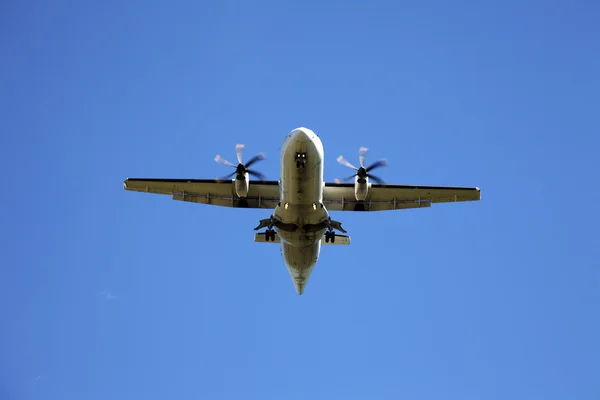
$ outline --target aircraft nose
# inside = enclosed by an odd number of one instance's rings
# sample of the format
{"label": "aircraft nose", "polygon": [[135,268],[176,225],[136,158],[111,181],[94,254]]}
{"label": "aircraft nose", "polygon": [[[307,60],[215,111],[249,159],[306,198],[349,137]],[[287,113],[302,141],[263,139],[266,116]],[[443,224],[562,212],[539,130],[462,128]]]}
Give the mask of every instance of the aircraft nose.
{"label": "aircraft nose", "polygon": [[294,141],[298,142],[299,143],[308,143],[310,140],[310,136],[304,129],[300,128],[298,128],[292,132],[293,137]]}

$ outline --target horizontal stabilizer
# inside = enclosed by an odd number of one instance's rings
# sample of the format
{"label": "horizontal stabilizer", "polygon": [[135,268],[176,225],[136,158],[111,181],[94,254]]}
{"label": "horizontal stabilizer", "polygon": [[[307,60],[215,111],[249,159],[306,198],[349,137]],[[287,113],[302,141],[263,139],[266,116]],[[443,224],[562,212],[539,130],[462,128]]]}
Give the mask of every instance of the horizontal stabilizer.
{"label": "horizontal stabilizer", "polygon": [[321,240],[321,244],[326,245],[349,245],[350,243],[350,236],[338,234],[335,234],[335,239],[333,243],[330,240],[326,242],[326,239],[324,235],[322,239]]}
{"label": "horizontal stabilizer", "polygon": [[279,235],[275,232],[274,236],[275,236],[274,240],[273,242],[269,236],[269,238],[268,242],[266,239],[266,233],[262,232],[258,233],[255,233],[255,237],[254,240],[255,242],[268,243],[280,243],[280,240]]}

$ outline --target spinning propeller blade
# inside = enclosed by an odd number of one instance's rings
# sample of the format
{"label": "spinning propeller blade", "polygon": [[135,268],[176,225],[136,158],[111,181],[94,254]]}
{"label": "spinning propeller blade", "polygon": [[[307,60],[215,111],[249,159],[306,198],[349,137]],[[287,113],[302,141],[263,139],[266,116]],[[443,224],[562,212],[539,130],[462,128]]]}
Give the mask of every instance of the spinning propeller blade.
{"label": "spinning propeller blade", "polygon": [[337,159],[339,163],[349,168],[353,169],[357,171],[356,173],[346,178],[342,179],[336,179],[336,182],[347,181],[357,176],[360,178],[368,178],[379,184],[383,184],[384,182],[382,179],[369,173],[371,171],[380,167],[388,165],[387,160],[383,159],[376,161],[368,167],[365,168],[364,163],[368,149],[368,148],[362,146],[359,150],[359,162],[360,168],[357,168],[346,160],[345,160],[341,154]]}
{"label": "spinning propeller blade", "polygon": [[232,178],[234,175],[247,173],[261,180],[267,180],[266,176],[259,172],[254,170],[250,170],[249,167],[258,161],[266,159],[265,153],[260,153],[251,158],[245,165],[243,162],[243,150],[246,146],[243,144],[238,144],[235,146],[236,152],[236,157],[239,163],[236,165],[223,158],[217,154],[214,160],[217,162],[230,167],[233,167],[237,170],[224,177],[218,180],[226,180]]}
{"label": "spinning propeller blade", "polygon": [[242,164],[242,153],[245,146],[244,144],[236,144],[236,152],[238,163]]}

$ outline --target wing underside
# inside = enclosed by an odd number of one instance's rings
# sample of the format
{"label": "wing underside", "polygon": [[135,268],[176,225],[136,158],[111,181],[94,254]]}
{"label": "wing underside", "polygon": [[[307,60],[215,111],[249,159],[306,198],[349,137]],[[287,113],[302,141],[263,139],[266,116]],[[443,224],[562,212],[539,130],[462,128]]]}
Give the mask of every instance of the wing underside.
{"label": "wing underside", "polygon": [[187,179],[161,179],[129,178],[124,181],[124,190],[169,195],[175,200],[204,204],[238,208],[265,208],[270,209],[275,208],[279,200],[279,181],[250,181],[248,195],[244,199],[237,196],[235,189],[235,181],[230,181]]}
{"label": "wing underside", "polygon": [[[354,192],[354,184],[348,183],[325,183],[323,198],[323,202],[326,208],[331,211],[374,211],[393,210],[430,207],[432,203],[475,201],[480,200],[480,188],[437,186],[382,185],[376,184],[371,184],[366,201],[357,201]],[[241,199],[235,192],[235,181],[204,180],[192,179],[158,179],[130,178],[124,181],[124,190],[169,195],[175,200],[204,204],[238,208],[261,208],[272,209],[276,207],[279,201],[279,181],[251,181],[247,197]]]}
{"label": "wing underside", "polygon": [[398,185],[372,184],[364,201],[356,201],[353,183],[325,183],[323,203],[328,210],[337,211],[378,211],[430,207],[432,203],[475,201],[480,200],[480,188],[439,186],[420,186]]}

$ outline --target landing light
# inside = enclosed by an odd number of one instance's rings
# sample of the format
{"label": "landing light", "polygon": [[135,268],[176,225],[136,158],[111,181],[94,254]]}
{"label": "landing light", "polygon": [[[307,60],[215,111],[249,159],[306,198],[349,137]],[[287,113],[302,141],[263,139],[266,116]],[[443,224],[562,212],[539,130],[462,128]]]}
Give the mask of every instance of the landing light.
{"label": "landing light", "polygon": [[316,203],[313,203],[312,206],[313,206],[313,210],[316,210],[317,208],[317,207]]}
{"label": "landing light", "polygon": [[284,206],[285,209],[288,209],[289,204],[287,203],[285,203]]}

